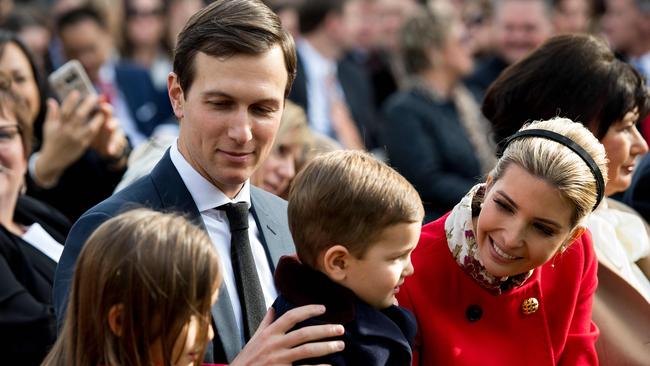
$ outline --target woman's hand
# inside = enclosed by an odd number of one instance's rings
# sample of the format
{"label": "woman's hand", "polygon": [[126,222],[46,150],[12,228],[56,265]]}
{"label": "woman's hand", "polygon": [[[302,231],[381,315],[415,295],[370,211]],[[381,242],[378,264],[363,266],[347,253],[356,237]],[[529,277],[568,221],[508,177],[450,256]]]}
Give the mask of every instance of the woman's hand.
{"label": "woman's hand", "polygon": [[82,99],[77,91],[73,91],[66,98],[60,106],[53,98],[48,100],[48,108],[43,127],[43,140],[40,152],[35,163],[34,176],[36,183],[46,188],[55,185],[60,177],[66,169],[80,158],[95,137],[104,122],[104,115],[96,112],[99,101],[98,96],[88,96]]}
{"label": "woman's hand", "polygon": [[312,317],[325,313],[325,307],[321,305],[306,305],[289,311],[273,322],[274,316],[273,307],[269,310],[256,332],[230,366],[238,366],[271,365],[275,366],[290,365],[295,361],[322,356],[343,350],[345,344],[341,341],[322,341],[322,340],[342,335],[345,331],[342,325],[319,325],[306,327],[286,333],[298,323]]}
{"label": "woman's hand", "polygon": [[105,120],[94,139],[91,142],[90,147],[96,151],[103,159],[114,161],[111,167],[120,168],[126,164],[128,157],[124,152],[128,147],[128,141],[120,126],[119,120],[112,116],[112,108],[109,103],[101,102],[100,108]]}

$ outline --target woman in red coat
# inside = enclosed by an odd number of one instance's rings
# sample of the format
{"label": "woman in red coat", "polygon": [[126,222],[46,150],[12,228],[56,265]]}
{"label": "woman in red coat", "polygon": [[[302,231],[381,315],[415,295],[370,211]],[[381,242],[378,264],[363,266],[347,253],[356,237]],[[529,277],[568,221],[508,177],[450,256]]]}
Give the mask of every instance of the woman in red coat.
{"label": "woman in red coat", "polygon": [[414,353],[414,365],[597,365],[595,346],[598,330],[591,320],[592,298],[597,285],[597,265],[589,235],[582,235],[585,231],[582,220],[603,198],[607,170],[604,149],[594,136],[580,124],[560,118],[528,124],[501,145],[502,155],[485,183],[475,186],[450,213],[423,228],[419,244],[411,257],[416,272],[402,286],[398,295],[399,304],[415,313],[419,328]]}

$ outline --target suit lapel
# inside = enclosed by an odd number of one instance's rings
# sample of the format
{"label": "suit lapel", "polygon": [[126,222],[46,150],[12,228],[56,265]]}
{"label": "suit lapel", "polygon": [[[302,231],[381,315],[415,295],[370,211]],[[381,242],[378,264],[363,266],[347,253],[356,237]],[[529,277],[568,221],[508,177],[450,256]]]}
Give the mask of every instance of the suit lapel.
{"label": "suit lapel", "polygon": [[291,254],[295,252],[292,240],[284,235],[286,228],[282,228],[275,216],[282,213],[278,212],[273,212],[268,201],[257,187],[251,186],[251,197],[252,211],[261,234],[261,240],[267,251],[269,258],[272,272],[274,270],[281,256]]}
{"label": "suit lapel", "polygon": [[[205,230],[205,226],[197,207],[192,197],[173,164],[168,149],[164,156],[151,173],[152,180],[162,203],[162,208],[167,211],[178,212],[187,215],[191,221]],[[229,362],[233,360],[242,348],[240,333],[236,323],[228,293],[224,284],[222,283],[217,302],[212,308],[212,314],[217,330],[215,340],[218,339]],[[212,349],[207,349],[206,360],[211,360],[216,352]]]}
{"label": "suit lapel", "polygon": [[243,347],[239,329],[238,329],[232,308],[228,292],[224,283],[222,283],[219,291],[218,300],[212,307],[211,311],[216,328],[215,336],[220,339],[224,354],[230,363],[237,355]]}
{"label": "suit lapel", "polygon": [[178,212],[188,216],[191,221],[205,230],[205,226],[195,203],[192,197],[171,160],[168,148],[160,161],[151,172],[151,176],[164,210],[172,212]]}

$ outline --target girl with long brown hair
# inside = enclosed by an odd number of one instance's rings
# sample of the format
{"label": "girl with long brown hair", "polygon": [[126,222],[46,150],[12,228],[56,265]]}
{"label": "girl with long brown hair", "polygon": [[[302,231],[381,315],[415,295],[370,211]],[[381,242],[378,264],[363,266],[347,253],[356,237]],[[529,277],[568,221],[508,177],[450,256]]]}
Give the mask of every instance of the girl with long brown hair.
{"label": "girl with long brown hair", "polygon": [[207,342],[213,337],[209,310],[216,299],[221,280],[218,257],[206,233],[181,216],[157,212],[146,209],[137,209],[122,214],[105,222],[91,236],[81,252],[73,281],[72,291],[63,328],[53,349],[46,359],[44,365],[68,365],[72,366],[103,365],[113,366],[122,365],[201,365]]}

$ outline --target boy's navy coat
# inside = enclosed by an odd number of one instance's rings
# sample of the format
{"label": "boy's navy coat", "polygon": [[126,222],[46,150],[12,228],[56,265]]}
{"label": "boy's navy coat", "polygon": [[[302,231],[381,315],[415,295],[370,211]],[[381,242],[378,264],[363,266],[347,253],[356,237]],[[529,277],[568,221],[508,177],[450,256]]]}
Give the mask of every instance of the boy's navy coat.
{"label": "boy's navy coat", "polygon": [[327,310],[324,315],[299,323],[294,329],[312,325],[329,324],[343,324],[345,332],[341,339],[346,344],[343,351],[319,358],[299,361],[298,364],[330,364],[334,366],[350,365],[381,366],[393,366],[410,365],[412,357],[411,347],[416,331],[416,322],[414,316],[407,310],[394,305],[382,310],[377,310],[359,299],[352,291],[331,281],[327,276],[302,264],[294,257],[286,257],[280,259],[275,275],[275,280],[279,295],[273,306],[276,312],[276,318],[296,307],[309,304],[324,304]]}

